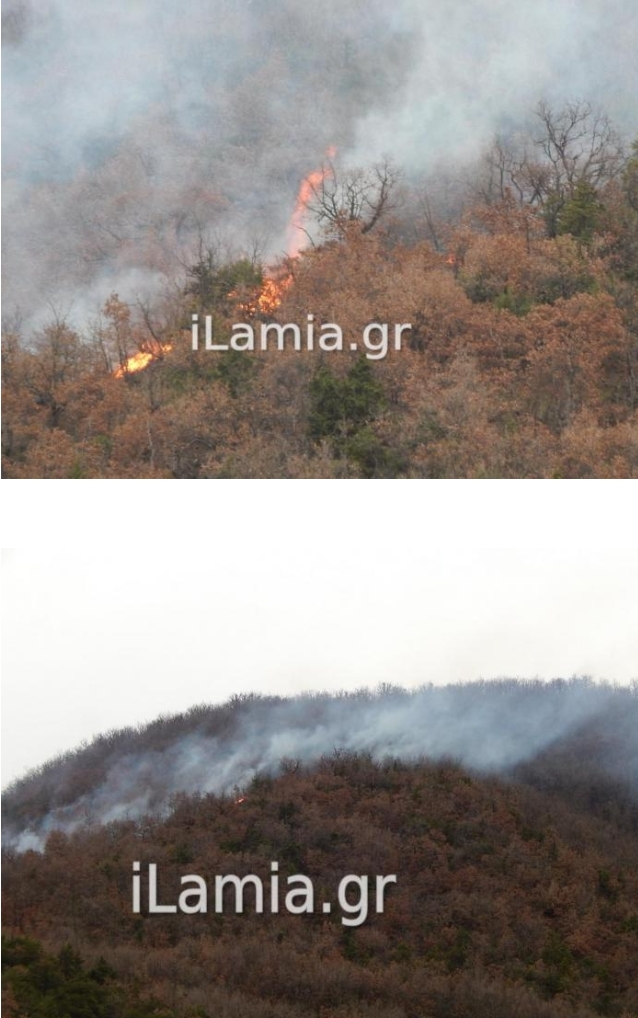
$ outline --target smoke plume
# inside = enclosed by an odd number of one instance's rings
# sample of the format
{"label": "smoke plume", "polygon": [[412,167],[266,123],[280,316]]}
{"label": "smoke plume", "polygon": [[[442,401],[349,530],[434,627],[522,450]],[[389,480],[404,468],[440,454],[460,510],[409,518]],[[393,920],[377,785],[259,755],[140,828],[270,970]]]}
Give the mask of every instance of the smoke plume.
{"label": "smoke plume", "polygon": [[283,251],[285,230],[300,180],[319,163],[329,145],[336,145],[345,163],[364,165],[385,154],[410,173],[424,172],[439,161],[473,158],[496,130],[510,130],[543,97],[558,103],[579,97],[603,106],[624,132],[638,130],[634,100],[638,90],[636,6],[631,0],[540,0],[536,2],[493,0],[400,0],[391,6],[378,0],[328,0],[321,4],[300,4],[293,0],[152,0],[100,2],[96,0],[8,0],[4,5],[4,136],[5,308],[33,328],[56,310],[82,322],[115,288],[124,300],[151,294],[188,264],[200,240],[219,240],[274,256]]}
{"label": "smoke plume", "polygon": [[390,757],[406,761],[451,758],[481,773],[507,774],[549,748],[586,731],[602,771],[634,793],[638,791],[638,701],[635,690],[595,684],[589,680],[554,681],[550,683],[501,680],[440,687],[429,686],[411,692],[391,687],[340,695],[304,695],[291,699],[251,696],[237,697],[223,707],[196,707],[186,714],[159,720],[141,730],[126,729],[99,737],[91,745],[40,768],[13,785],[4,796],[4,843],[19,850],[41,849],[50,830],[70,832],[88,824],[138,818],[148,813],[166,813],[175,793],[225,794],[247,787],[256,775],[276,775],[286,759],[309,765],[336,751],[371,755],[377,761]]}

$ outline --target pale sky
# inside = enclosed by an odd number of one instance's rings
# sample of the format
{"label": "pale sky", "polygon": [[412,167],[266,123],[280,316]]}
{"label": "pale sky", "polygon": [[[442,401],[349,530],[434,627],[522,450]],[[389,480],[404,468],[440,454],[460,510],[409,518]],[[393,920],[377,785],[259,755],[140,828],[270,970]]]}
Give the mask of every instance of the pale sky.
{"label": "pale sky", "polygon": [[403,500],[406,511],[398,520],[381,507],[357,519],[322,514],[262,516],[253,503],[229,516],[222,500],[210,509],[210,526],[201,521],[180,541],[141,536],[144,529],[132,521],[126,537],[111,547],[14,548],[4,554],[3,783],[104,730],[141,722],[203,702],[220,702],[239,690],[290,694],[305,690],[334,690],[388,682],[409,686],[505,676],[552,678],[583,674],[624,683],[638,677],[638,606],[637,602],[638,548],[569,547],[561,531],[561,547],[483,547],[469,523],[473,544],[458,529],[458,520],[434,532],[428,514]]}

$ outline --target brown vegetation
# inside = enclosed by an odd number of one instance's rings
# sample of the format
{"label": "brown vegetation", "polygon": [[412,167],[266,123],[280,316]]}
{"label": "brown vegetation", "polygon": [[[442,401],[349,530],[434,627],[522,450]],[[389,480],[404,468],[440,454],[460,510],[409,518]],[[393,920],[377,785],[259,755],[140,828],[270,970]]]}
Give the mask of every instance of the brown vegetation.
{"label": "brown vegetation", "polygon": [[[273,1018],[368,1016],[372,1018],[511,1018],[593,1018],[596,1014],[627,1018],[638,1014],[638,806],[635,767],[636,697],[629,690],[614,693],[605,712],[576,727],[507,777],[479,776],[450,761],[408,763],[337,750],[310,767],[284,760],[278,777],[260,774],[233,795],[175,795],[169,813],[81,826],[70,834],[52,830],[43,852],[4,851],[4,923],[8,936],[5,989],[8,1014],[53,1018],[146,1018],[150,1015],[232,1018],[251,1015]],[[339,910],[302,915],[254,913],[250,894],[244,914],[207,914],[135,915],[131,907],[132,860],[158,864],[161,901],[176,902],[182,874],[198,873],[213,887],[215,874],[260,875],[268,904],[271,860],[279,861],[281,887],[289,874],[304,873],[313,880],[317,902],[333,899],[344,874],[398,874],[382,915],[371,910],[363,926],[342,926]],[[122,779],[143,748],[161,758],[162,748],[202,727],[219,736],[234,729],[251,698],[218,708],[199,708],[187,715],[161,719],[141,732],[112,733],[17,784],[6,797],[12,823],[52,807],[51,774],[67,796],[97,788],[112,754],[119,756]],[[474,692],[461,686],[461,700],[477,696],[484,705],[498,695],[498,684],[487,684]],[[517,695],[543,699],[543,686],[522,684]],[[105,993],[111,1003],[89,1007],[85,1001]],[[64,1003],[73,991],[84,1000],[71,1011]],[[321,712],[321,702],[309,700],[302,709]],[[499,694],[506,698],[518,690],[510,683]]]}
{"label": "brown vegetation", "polygon": [[[9,328],[4,344],[4,472],[7,477],[132,477],[196,478],[245,477],[638,477],[638,215],[635,198],[638,157],[628,158],[607,120],[589,107],[573,103],[558,113],[540,104],[541,134],[521,148],[498,141],[453,200],[437,201],[431,186],[398,186],[397,170],[388,166],[341,175],[333,168],[308,199],[307,208],[326,228],[323,242],[279,268],[285,281],[275,300],[260,301],[265,271],[253,258],[224,263],[210,249],[201,251],[185,282],[148,306],[129,306],[112,294],[89,333],[80,335],[63,320],[55,320],[31,343]],[[304,337],[308,314],[314,315],[317,335],[322,323],[335,322],[343,329],[344,352],[302,351],[211,352],[191,350],[190,323],[192,311],[212,315],[214,342],[228,343],[234,322],[298,322]],[[362,328],[371,322],[412,323],[410,340],[381,360],[364,359],[361,343]],[[128,357],[136,354],[145,371],[127,370]]]}
{"label": "brown vegetation", "polygon": [[[637,832],[617,834],[612,844],[605,824],[527,788],[473,777],[451,764],[408,766],[337,754],[309,773],[293,766],[277,780],[255,779],[241,805],[226,797],[181,798],[165,821],[121,822],[76,835],[51,834],[44,853],[5,857],[5,923],[11,934],[35,936],[56,953],[68,942],[92,965],[104,958],[132,1001],[140,989],[162,1002],[168,1015],[367,1015],[382,1018],[423,1015],[544,1016],[638,1014],[638,909]],[[270,915],[132,915],[130,901],[132,859],[159,863],[163,896],[171,901],[181,874],[258,873],[267,881],[271,859],[279,860],[282,874],[311,873],[319,894],[329,897],[344,873],[398,873],[398,884],[387,897],[386,911],[353,930],[341,926],[338,915]]]}

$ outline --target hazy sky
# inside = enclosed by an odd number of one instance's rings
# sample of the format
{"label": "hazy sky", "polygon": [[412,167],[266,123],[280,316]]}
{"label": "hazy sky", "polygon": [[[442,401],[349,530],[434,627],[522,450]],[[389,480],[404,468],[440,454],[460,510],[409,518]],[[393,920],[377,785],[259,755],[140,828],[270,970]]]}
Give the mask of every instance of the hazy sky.
{"label": "hazy sky", "polygon": [[4,557],[4,626],[3,783],[99,731],[152,719],[160,713],[183,710],[198,702],[220,702],[236,691],[258,690],[287,694],[309,689],[333,690],[389,682],[407,685],[500,676],[547,677],[586,674],[626,683],[638,676],[637,600],[638,549],[470,548],[450,533],[433,534],[414,512],[401,519],[373,514],[347,526],[315,518],[306,526],[280,515],[277,525],[249,507],[236,520],[224,513],[222,501],[216,524],[201,544],[165,544],[155,538],[135,540],[135,524],[117,549],[10,550]]}

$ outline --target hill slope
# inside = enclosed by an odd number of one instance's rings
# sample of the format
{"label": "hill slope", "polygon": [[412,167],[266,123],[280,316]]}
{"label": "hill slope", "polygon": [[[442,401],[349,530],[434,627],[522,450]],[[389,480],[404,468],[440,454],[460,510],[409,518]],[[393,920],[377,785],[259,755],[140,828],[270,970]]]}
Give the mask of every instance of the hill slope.
{"label": "hill slope", "polygon": [[[636,793],[638,698],[630,691],[576,681],[550,683],[495,683],[336,697],[240,698],[220,708],[200,708],[135,731],[114,732],[26,777],[6,793],[4,806],[12,844],[3,852],[5,947],[4,1004],[9,1015],[49,1018],[174,1018],[273,1018],[366,1016],[370,1018],[511,1018],[546,1018],[638,1015],[638,797]],[[148,914],[148,864],[157,864],[160,903],[177,903],[182,877],[197,873],[209,887],[206,913]],[[264,911],[256,914],[252,889],[246,891],[243,914],[234,914],[232,895],[215,912],[215,875],[256,875],[264,884]],[[348,925],[336,888],[348,873],[370,878],[368,910],[358,925]],[[306,874],[315,888],[312,909],[292,915],[284,906],[288,877]],[[79,819],[80,803],[106,804],[100,789],[114,790],[121,781],[121,817]],[[385,911],[376,914],[375,876],[397,876],[385,892]],[[133,861],[141,864],[141,909],[132,907]],[[186,748],[200,764],[168,778]],[[280,911],[272,910],[273,861],[278,863]],[[365,751],[352,745],[364,732],[378,740]],[[340,732],[343,741],[322,755],[319,731],[328,744]],[[38,840],[41,852],[19,843],[25,831]],[[287,759],[275,761],[273,745],[291,749]],[[205,774],[222,783],[216,792],[205,790]],[[176,790],[185,773],[199,788]]]}
{"label": "hill slope", "polygon": [[[113,970],[129,1006],[139,992],[163,1002],[167,1015],[372,1015],[384,1018],[423,1015],[545,1016],[638,1014],[638,837],[609,827],[531,790],[488,778],[478,779],[452,764],[405,765],[337,754],[308,772],[292,767],[276,779],[255,778],[241,803],[225,796],[182,797],[166,820],[121,821],[69,836],[51,834],[44,853],[9,854],[5,859],[5,920],[12,934],[33,934],[58,953],[68,941],[94,967],[101,956]],[[134,915],[131,908],[131,861],[158,863],[161,902],[176,902],[180,875],[257,874],[264,880],[267,902],[272,859],[279,862],[281,879],[296,872],[311,875],[319,901],[334,900],[334,890],[344,874],[397,874],[397,883],[386,895],[386,911],[355,928],[343,926],[339,914],[255,914],[249,894],[245,914]]]}
{"label": "hill slope", "polygon": [[[166,813],[175,793],[227,793],[242,787],[256,775],[275,775],[285,758],[311,763],[336,749],[371,754],[373,758],[398,757],[405,761],[451,758],[482,772],[506,774],[531,762],[542,752],[559,750],[561,773],[572,767],[571,782],[586,766],[628,791],[638,790],[638,691],[575,679],[550,682],[505,680],[422,688],[411,692],[385,685],[375,693],[365,690],[340,694],[301,695],[291,699],[251,695],[237,696],[221,706],[200,705],[181,715],[160,718],[145,727],[109,732],[30,773],[7,790],[3,797],[4,843],[22,848],[40,848],[50,829],[70,831],[88,823],[137,818],[149,812]],[[534,780],[543,780],[537,765]]]}

